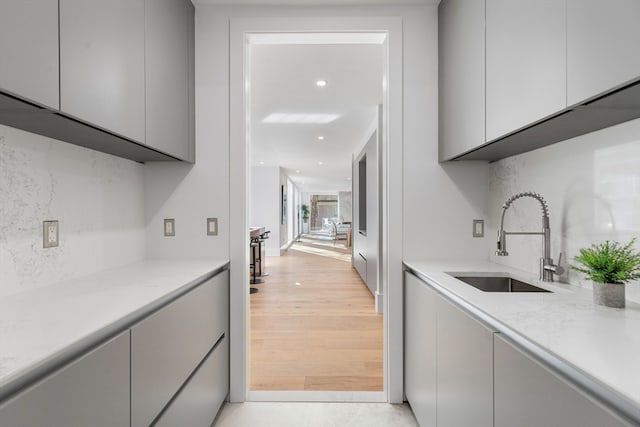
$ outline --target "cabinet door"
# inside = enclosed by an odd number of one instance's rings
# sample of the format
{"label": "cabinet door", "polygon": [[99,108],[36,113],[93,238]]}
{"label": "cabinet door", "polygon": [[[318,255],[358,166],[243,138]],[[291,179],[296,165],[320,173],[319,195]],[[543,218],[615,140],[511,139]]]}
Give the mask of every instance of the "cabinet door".
{"label": "cabinet door", "polygon": [[486,139],[490,141],[566,108],[566,45],[565,0],[486,0]]}
{"label": "cabinet door", "polygon": [[150,425],[179,389],[218,340],[228,329],[228,289],[229,285],[228,270],[221,273],[147,318],[131,329],[131,425],[134,427]]}
{"label": "cabinet door", "polygon": [[436,425],[436,302],[437,294],[423,282],[409,273],[404,273],[405,290],[404,301],[405,306],[404,317],[404,380],[405,394],[420,426],[431,427]]}
{"label": "cabinet door", "polygon": [[439,6],[439,160],[447,160],[485,143],[485,0],[443,0]]}
{"label": "cabinet door", "polygon": [[640,2],[636,0],[567,0],[567,76],[568,104],[572,105],[629,81],[640,77],[640,56],[637,52],[640,44]]}
{"label": "cabinet door", "polygon": [[616,427],[629,426],[573,387],[496,334],[494,350],[495,354],[495,427],[543,427],[547,426],[578,427]]}
{"label": "cabinet door", "polygon": [[58,0],[2,0],[0,7],[0,72],[0,89],[57,110],[59,106],[58,17]]}
{"label": "cabinet door", "polygon": [[59,427],[128,427],[130,414],[130,384],[129,380],[130,364],[130,340],[128,331],[75,361],[10,400],[0,407],[0,426]]}
{"label": "cabinet door", "polygon": [[190,46],[193,35],[189,33],[193,29],[194,9],[190,0],[146,0],[145,32],[146,36],[145,60],[146,64],[146,128],[147,144],[161,151],[181,159],[189,159],[191,149],[189,145],[190,141],[190,81],[189,76]]}
{"label": "cabinet door", "polygon": [[477,427],[493,427],[493,332],[485,327],[440,296],[437,303],[437,427],[446,427],[472,426]]}
{"label": "cabinet door", "polygon": [[144,0],[60,0],[60,92],[61,111],[112,132],[144,143],[144,98]]}
{"label": "cabinet door", "polygon": [[188,427],[199,427],[211,425],[229,391],[229,356],[228,339],[226,336],[208,356],[179,394],[154,425],[158,427],[173,427],[177,426]]}

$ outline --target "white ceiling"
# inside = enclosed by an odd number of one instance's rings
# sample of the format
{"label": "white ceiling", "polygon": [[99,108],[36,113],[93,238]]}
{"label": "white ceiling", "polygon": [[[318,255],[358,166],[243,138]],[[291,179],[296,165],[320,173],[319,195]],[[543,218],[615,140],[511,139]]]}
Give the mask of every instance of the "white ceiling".
{"label": "white ceiling", "polygon": [[353,6],[376,5],[421,5],[438,4],[440,0],[191,0],[197,5],[217,5],[240,6],[290,6],[294,7],[299,6]]}
{"label": "white ceiling", "polygon": [[[252,166],[280,166],[286,169],[289,175],[303,192],[328,192],[347,191],[351,189],[351,166],[352,154],[361,147],[371,131],[376,120],[377,105],[382,101],[383,47],[379,44],[308,44],[298,45],[276,44],[258,44],[251,47],[250,95],[251,101],[250,121],[251,161]],[[264,123],[263,119],[274,113],[299,114],[336,114],[340,117],[330,123]],[[315,82],[320,79],[328,81],[327,87],[317,88]],[[317,140],[320,135],[325,136],[324,140]]]}

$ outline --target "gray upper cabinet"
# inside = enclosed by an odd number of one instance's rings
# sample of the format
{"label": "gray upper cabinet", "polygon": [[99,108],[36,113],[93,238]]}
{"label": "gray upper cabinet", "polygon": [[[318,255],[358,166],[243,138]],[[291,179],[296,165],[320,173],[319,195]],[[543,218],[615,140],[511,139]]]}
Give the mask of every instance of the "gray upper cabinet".
{"label": "gray upper cabinet", "polygon": [[640,56],[637,51],[640,44],[640,2],[636,0],[567,0],[567,60],[568,74],[567,78],[568,104],[572,105],[632,80],[640,77]]}
{"label": "gray upper cabinet", "polygon": [[566,107],[566,9],[564,0],[486,0],[486,140],[490,141],[530,124],[559,111]]}
{"label": "gray upper cabinet", "polygon": [[144,0],[60,0],[60,76],[61,110],[67,114],[138,142],[145,142],[144,118],[144,45]]}
{"label": "gray upper cabinet", "polygon": [[496,334],[494,347],[495,357],[495,427],[530,427],[551,426],[574,427],[622,427],[631,425],[622,421],[602,406],[594,401],[502,338]]}
{"label": "gray upper cabinet", "polygon": [[0,63],[0,90],[13,94],[53,109],[58,110],[59,104],[58,27],[58,0],[2,0],[0,7],[0,55],[2,59]]}
{"label": "gray upper cabinet", "polygon": [[193,135],[192,124],[193,104],[192,80],[189,76],[192,71],[193,51],[193,30],[194,8],[190,0],[146,0],[146,16],[145,23],[146,45],[145,51],[146,71],[146,130],[147,144],[159,150],[184,160],[193,160]]}
{"label": "gray upper cabinet", "polygon": [[439,157],[442,162],[483,144],[485,139],[485,0],[443,0],[439,7]]}

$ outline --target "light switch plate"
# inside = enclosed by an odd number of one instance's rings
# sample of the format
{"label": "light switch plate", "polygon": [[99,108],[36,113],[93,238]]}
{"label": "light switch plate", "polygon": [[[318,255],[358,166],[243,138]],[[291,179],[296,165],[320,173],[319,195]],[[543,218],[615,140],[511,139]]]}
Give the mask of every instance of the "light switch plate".
{"label": "light switch plate", "polygon": [[59,244],[59,220],[48,220],[43,222],[43,247],[48,248],[57,247]]}
{"label": "light switch plate", "polygon": [[473,232],[472,236],[475,238],[479,238],[484,237],[484,220],[478,219],[474,219],[473,222]]}
{"label": "light switch plate", "polygon": [[164,219],[164,236],[166,237],[170,237],[175,236],[175,219],[171,218],[168,218]]}
{"label": "light switch plate", "polygon": [[218,234],[218,218],[207,218],[207,236],[217,236]]}

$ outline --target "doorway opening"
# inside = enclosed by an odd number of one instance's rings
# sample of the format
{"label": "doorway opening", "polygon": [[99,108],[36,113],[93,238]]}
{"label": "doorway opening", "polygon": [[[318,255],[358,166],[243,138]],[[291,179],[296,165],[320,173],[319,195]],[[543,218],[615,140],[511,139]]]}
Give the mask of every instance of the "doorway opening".
{"label": "doorway opening", "polygon": [[[326,18],[300,19],[244,19],[232,20],[231,27],[231,198],[230,215],[232,288],[231,293],[231,334],[232,338],[231,401],[256,400],[292,400],[375,401],[402,402],[402,311],[398,304],[401,300],[402,267],[401,262],[401,211],[402,119],[401,98],[401,22],[399,18],[351,18],[340,20]],[[380,133],[379,162],[376,167],[367,169],[379,170],[380,202],[377,212],[380,220],[376,240],[379,244],[379,262],[372,274],[380,279],[379,296],[384,313],[383,336],[383,391],[368,393],[313,392],[301,393],[294,391],[261,395],[249,391],[248,361],[251,350],[247,327],[249,320],[249,299],[246,285],[248,277],[247,269],[248,251],[245,246],[251,203],[247,193],[251,167],[250,151],[252,134],[250,118],[255,110],[246,108],[251,102],[252,79],[245,74],[251,61],[252,42],[262,35],[272,38],[298,36],[308,40],[319,35],[336,38],[336,34],[342,36],[351,34],[357,37],[372,35],[382,38],[385,45],[383,123],[387,124]],[[299,206],[300,196],[287,197],[287,202]],[[294,225],[294,237],[301,231]],[[367,222],[367,235],[372,227]],[[287,230],[289,225],[280,223]],[[394,210],[388,207],[394,202]],[[351,165],[354,159],[351,151]],[[289,236],[285,229],[284,236]]]}
{"label": "doorway opening", "polygon": [[[303,40],[297,35],[283,34],[276,44],[271,33],[265,40],[264,35],[252,35],[249,56],[247,110],[249,121],[250,226],[271,231],[269,239],[257,239],[258,245],[266,245],[268,252],[253,263],[260,272],[260,280],[252,276],[252,291],[249,308],[249,338],[251,343],[249,393],[272,391],[383,392],[383,312],[375,310],[378,293],[377,263],[380,257],[379,233],[362,231],[355,236],[355,245],[351,247],[354,159],[366,151],[371,158],[376,159],[380,129],[379,107],[384,97],[384,35],[373,33],[355,42],[350,35],[306,34]],[[360,209],[371,230],[377,229],[378,171],[374,160],[367,176],[355,181],[370,181],[368,186],[360,184],[354,194],[367,190],[373,194],[357,196],[373,203]],[[310,207],[310,230],[303,234],[296,220],[302,203]],[[358,263],[352,263],[351,248],[356,248]],[[279,222],[269,212],[280,211]],[[270,269],[265,276],[264,261]],[[279,197],[270,197],[279,189]],[[359,231],[367,227],[358,223]]]}

